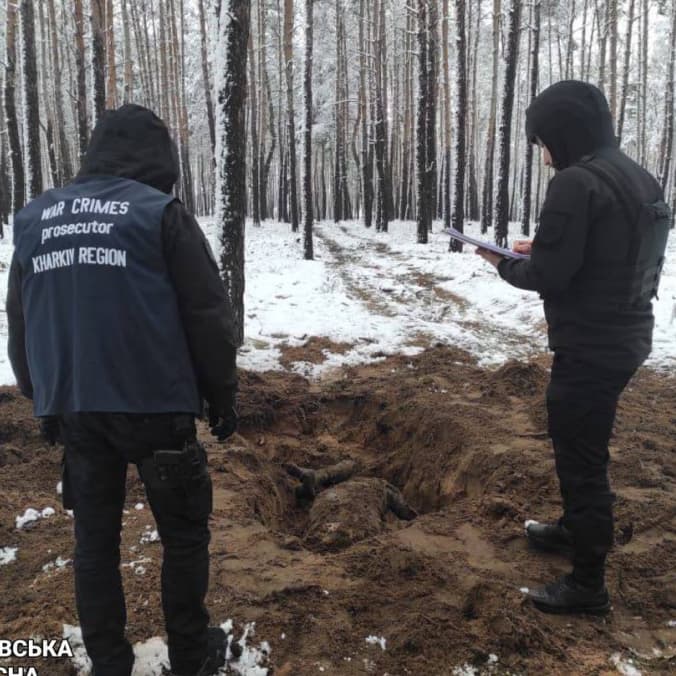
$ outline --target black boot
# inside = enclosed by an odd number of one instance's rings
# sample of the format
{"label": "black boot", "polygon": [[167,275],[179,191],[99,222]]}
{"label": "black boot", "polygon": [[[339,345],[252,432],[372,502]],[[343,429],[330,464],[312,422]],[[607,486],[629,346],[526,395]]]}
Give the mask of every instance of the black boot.
{"label": "black boot", "polygon": [[572,576],[566,575],[556,581],[538,589],[532,590],[527,595],[533,602],[536,608],[543,612],[557,614],[578,614],[582,613],[596,615],[606,615],[610,609],[610,602],[607,590],[603,584],[597,587],[587,587],[574,580]]}
{"label": "black boot", "polygon": [[530,520],[525,522],[525,529],[527,540],[532,547],[538,550],[552,553],[556,553],[571,557],[573,554],[573,537],[570,531],[559,523],[549,524]]}
{"label": "black boot", "polygon": [[225,663],[227,648],[227,636],[223,629],[219,627],[208,627],[208,655],[201,667],[195,672],[189,674],[181,672],[170,671],[164,672],[169,676],[214,676]]}

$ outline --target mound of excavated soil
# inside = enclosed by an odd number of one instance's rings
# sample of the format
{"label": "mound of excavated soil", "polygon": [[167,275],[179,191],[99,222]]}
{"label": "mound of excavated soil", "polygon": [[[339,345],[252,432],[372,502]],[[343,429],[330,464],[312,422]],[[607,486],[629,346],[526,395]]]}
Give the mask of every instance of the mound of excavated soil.
{"label": "mound of excavated soil", "polygon": [[[558,517],[559,498],[549,443],[545,436],[544,397],[547,361],[510,362],[496,371],[480,370],[463,352],[435,347],[416,357],[394,357],[375,365],[345,369],[317,384],[288,373],[241,374],[241,433],[222,445],[206,437],[215,491],[209,606],[216,621],[256,622],[256,641],[267,640],[272,648],[269,667],[285,676],[324,673],[443,676],[466,664],[477,666],[477,673],[553,675],[617,673],[610,656],[631,657],[644,674],[674,674],[676,642],[676,554],[676,379],[642,371],[624,395],[611,448],[613,485],[617,494],[617,544],[609,560],[608,583],[615,607],[608,619],[560,618],[540,614],[526,602],[518,589],[549,580],[567,570],[566,561],[529,552],[522,536],[524,519]],[[17,560],[0,568],[0,637],[61,636],[63,622],[77,624],[72,593],[72,567],[42,566],[72,555],[72,519],[60,509],[55,487],[59,477],[60,453],[41,444],[28,406],[13,389],[0,390],[0,547],[18,547]],[[154,526],[149,509],[135,510],[134,504],[145,501],[136,473],[130,470],[122,555],[131,640],[138,641],[164,632],[159,597],[161,545],[141,539]],[[299,483],[283,469],[287,463],[317,470],[349,459],[358,462],[358,476],[320,492],[313,503],[298,504],[294,492]],[[413,521],[402,520],[386,509],[384,494],[389,482],[420,515]],[[14,520],[28,508],[51,507],[57,512],[19,531]],[[65,662],[50,662],[47,673],[57,676],[73,673]],[[385,638],[384,649],[368,637]]]}

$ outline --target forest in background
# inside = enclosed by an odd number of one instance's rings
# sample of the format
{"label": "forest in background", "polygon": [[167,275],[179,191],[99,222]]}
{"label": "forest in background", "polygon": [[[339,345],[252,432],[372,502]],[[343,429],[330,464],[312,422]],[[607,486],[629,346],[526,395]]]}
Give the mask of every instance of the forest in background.
{"label": "forest in background", "polygon": [[[655,173],[672,203],[676,200],[674,161],[674,60],[676,52],[676,3],[669,0],[155,0],[5,0],[0,3],[0,91],[0,222],[7,222],[13,212],[45,188],[64,184],[76,173],[92,127],[103,110],[129,101],[150,107],[167,122],[179,147],[181,179],[177,192],[188,208],[200,215],[213,213],[226,173],[216,171],[220,139],[219,114],[227,107],[233,82],[241,86],[238,152],[245,164],[233,164],[228,171],[238,171],[242,206],[255,225],[271,217],[305,229],[305,256],[311,258],[311,229],[313,220],[359,220],[384,232],[392,219],[417,220],[417,240],[424,243],[434,218],[459,228],[467,220],[481,221],[484,232],[493,227],[496,242],[506,244],[509,221],[520,221],[523,234],[530,233],[550,175],[523,135],[525,109],[535,93],[558,79],[577,78],[595,82],[607,93],[624,150]],[[239,36],[233,39],[232,23],[238,23]]]}

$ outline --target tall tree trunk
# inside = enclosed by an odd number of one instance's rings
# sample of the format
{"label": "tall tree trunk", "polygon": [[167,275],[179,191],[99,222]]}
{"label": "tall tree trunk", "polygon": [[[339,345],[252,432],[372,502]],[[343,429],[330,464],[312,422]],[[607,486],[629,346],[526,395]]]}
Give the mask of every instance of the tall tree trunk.
{"label": "tall tree trunk", "polygon": [[608,4],[608,28],[610,35],[610,44],[609,65],[610,71],[609,75],[610,79],[609,88],[609,100],[610,110],[614,120],[617,120],[617,68],[618,22],[618,8],[617,6],[618,0],[607,0]]}
{"label": "tall tree trunk", "polygon": [[312,72],[313,50],[313,0],[306,0],[306,29],[305,34],[306,40],[304,86],[305,121],[304,138],[304,205],[303,209],[304,221],[304,258],[311,261],[314,257],[313,250],[313,230],[312,175],[312,125],[313,121],[312,106]]}
{"label": "tall tree trunk", "polygon": [[26,142],[27,150],[28,200],[43,192],[40,133],[40,115],[38,89],[38,82],[34,9],[33,0],[22,0],[21,9],[21,23],[23,31],[23,67],[27,124],[27,135]]}
{"label": "tall tree trunk", "polygon": [[649,0],[643,0],[643,12],[640,66],[639,106],[640,113],[639,115],[640,131],[639,135],[640,143],[640,151],[639,156],[640,164],[645,166],[647,159],[647,94],[648,72],[648,51],[649,29]]}
{"label": "tall tree trunk", "polygon": [[70,181],[73,175],[73,169],[69,144],[67,139],[64,118],[63,88],[58,83],[62,83],[62,72],[59,51],[59,40],[57,34],[57,27],[54,0],[48,0],[47,4],[50,35],[52,76],[53,82],[57,84],[54,88],[54,102],[60,161],[60,176],[63,183]]}
{"label": "tall tree trunk", "polygon": [[673,152],[674,96],[674,78],[676,54],[676,3],[672,8],[672,17],[670,39],[670,53],[665,90],[666,94],[664,108],[664,122],[663,133],[660,148],[660,167],[658,178],[666,194],[666,187],[667,187]]}
{"label": "tall tree trunk", "polygon": [[430,83],[428,81],[428,56],[427,52],[429,48],[428,21],[428,7],[427,0],[418,0],[418,62],[419,84],[416,131],[417,197],[417,242],[425,245],[428,241],[429,223],[430,218],[429,205],[426,199],[427,160],[426,127],[427,102]]}
{"label": "tall tree trunk", "polygon": [[[466,28],[465,16],[466,10],[465,0],[455,0],[456,14],[457,47],[456,54],[457,62],[456,69],[457,103],[456,126],[456,163],[452,226],[461,233],[464,229],[465,171],[466,141],[467,99]],[[452,238],[450,239],[450,251],[463,251],[462,242]]]}
{"label": "tall tree trunk", "polygon": [[365,39],[369,32],[365,28],[367,19],[366,12],[366,3],[370,0],[360,0],[359,31],[359,112],[361,127],[361,169],[363,204],[363,217],[365,227],[370,228],[372,224],[373,194],[373,172],[371,158],[371,150],[369,117],[369,105],[367,99],[367,59],[370,63],[370,42]]}
{"label": "tall tree trunk", "polygon": [[631,53],[632,33],[634,20],[635,0],[630,0],[627,21],[624,58],[622,77],[622,84],[619,113],[617,125],[617,136],[621,139],[623,135],[628,88]]}
{"label": "tall tree trunk", "polygon": [[[451,158],[451,115],[450,92],[450,78],[448,50],[450,13],[449,8],[449,0],[443,0],[442,37],[442,60],[444,91],[444,105],[443,126],[444,134],[443,187],[443,212],[444,226],[447,230],[451,224],[451,202],[450,179],[449,173]],[[456,16],[459,11],[458,6],[458,0],[456,0]],[[456,31],[461,31],[456,23]],[[458,50],[460,46],[458,41]]]}
{"label": "tall tree trunk", "polygon": [[507,246],[508,234],[509,204],[509,179],[512,115],[513,109],[515,81],[518,53],[521,10],[522,0],[512,0],[510,11],[509,29],[507,41],[506,66],[501,121],[500,127],[498,188],[496,206],[496,222],[495,241],[500,246]]}
{"label": "tall tree trunk", "polygon": [[77,107],[78,139],[80,157],[81,161],[86,151],[88,140],[87,94],[86,83],[85,48],[84,39],[84,17],[82,4],[82,0],[73,0],[75,27],[76,59],[77,83],[77,94],[76,103]]}
{"label": "tall tree trunk", "polygon": [[[539,63],[540,27],[541,1],[537,0],[531,7],[531,20],[530,18],[532,36],[531,43],[530,99],[533,100],[537,94],[538,85]],[[533,145],[528,138],[526,146],[525,170],[523,196],[522,234],[526,236],[530,235],[531,200],[532,186]]]}
{"label": "tall tree trunk", "polygon": [[493,60],[490,108],[487,135],[482,204],[481,231],[485,234],[493,221],[494,166],[497,107],[497,96],[500,28],[499,21],[501,10],[501,0],[493,0]]}
{"label": "tall tree trunk", "polygon": [[[600,0],[595,0],[595,14],[598,27],[599,43],[599,72],[598,79],[599,85],[602,90],[606,90],[606,53],[608,33],[608,22],[609,16],[608,12],[609,6],[602,1],[599,5]],[[611,107],[611,115],[613,111]]]}
{"label": "tall tree trunk", "polygon": [[105,42],[104,29],[106,9],[106,0],[90,0],[91,14],[92,46],[92,69],[94,96],[94,117],[93,124],[96,124],[101,117],[105,109],[106,102],[105,83]]}
{"label": "tall tree trunk", "polygon": [[218,119],[217,128],[217,222],[221,229],[220,241],[222,245],[221,266],[224,283],[232,307],[234,330],[233,340],[236,345],[242,345],[244,334],[244,233],[246,202],[246,157],[245,108],[247,73],[246,68],[250,13],[250,0],[222,0],[218,21],[218,60],[216,68]]}
{"label": "tall tree trunk", "polygon": [[122,0],[123,45],[124,72],[123,79],[123,103],[130,103],[132,99],[134,82],[131,36],[129,12],[127,4],[127,0]]}
{"label": "tall tree trunk", "polygon": [[209,71],[209,64],[207,56],[207,38],[206,23],[204,7],[204,0],[198,0],[199,20],[200,25],[201,47],[201,57],[202,75],[204,86],[204,92],[206,105],[207,119],[212,152],[215,147],[215,127],[213,105],[211,93],[211,79]]}
{"label": "tall tree trunk", "polygon": [[473,47],[471,89],[472,87],[471,102],[471,128],[468,163],[468,191],[469,219],[473,221],[479,221],[481,217],[476,163],[477,157],[475,150],[477,146],[477,133],[479,110],[477,91],[478,48],[481,35],[481,20],[482,0],[478,0],[476,11],[476,26]]}
{"label": "tall tree trunk", "polygon": [[117,107],[117,77],[114,28],[113,0],[106,0],[105,13],[106,51],[107,69],[106,108],[112,109]]}
{"label": "tall tree trunk", "polygon": [[24,206],[25,194],[25,176],[22,150],[21,146],[18,122],[16,94],[16,67],[17,61],[16,38],[18,21],[17,16],[17,6],[13,0],[7,0],[6,9],[6,61],[4,98],[9,147],[9,158],[12,169],[13,188],[12,201],[12,208],[15,213]]}
{"label": "tall tree trunk", "polygon": [[249,84],[248,88],[249,98],[249,116],[252,147],[251,189],[252,201],[252,218],[254,226],[260,226],[260,197],[259,186],[260,188],[258,122],[257,88],[256,77],[256,65],[253,41],[253,33],[250,31],[249,40]]}
{"label": "tall tree trunk", "polygon": [[287,95],[287,110],[288,118],[287,129],[289,153],[288,179],[289,183],[291,222],[293,232],[297,232],[299,228],[297,185],[296,181],[297,175],[294,99],[294,91],[293,76],[294,72],[293,53],[293,25],[294,19],[293,0],[284,0],[284,58],[286,73]]}
{"label": "tall tree trunk", "polygon": [[427,52],[428,62],[428,94],[426,118],[426,143],[427,171],[426,192],[430,210],[428,222],[428,228],[431,232],[433,218],[437,211],[437,193],[436,189],[438,172],[437,167],[436,120],[437,97],[438,89],[437,85],[438,37],[437,29],[438,17],[438,0],[428,0],[428,48]]}
{"label": "tall tree trunk", "polygon": [[384,0],[380,0],[376,3],[377,13],[377,32],[375,62],[376,71],[375,75],[376,87],[375,96],[376,100],[375,143],[376,164],[378,176],[378,207],[377,230],[386,232],[392,217],[392,189],[387,156],[387,122],[386,118],[387,110],[385,99],[387,61],[386,60],[386,39],[385,14],[383,4]]}

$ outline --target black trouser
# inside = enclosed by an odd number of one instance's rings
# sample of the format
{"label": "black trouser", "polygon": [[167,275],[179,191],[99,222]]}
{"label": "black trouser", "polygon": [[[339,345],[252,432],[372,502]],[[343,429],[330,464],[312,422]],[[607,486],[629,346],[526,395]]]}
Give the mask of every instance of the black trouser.
{"label": "black trouser", "polygon": [[608,480],[609,442],[616,413],[618,399],[634,372],[609,370],[584,361],[572,355],[557,352],[554,357],[547,399],[549,430],[553,445],[564,510],[562,523],[574,536],[574,578],[584,584],[596,586],[603,583],[606,556],[613,543],[613,509],[614,497]]}
{"label": "black trouser", "polygon": [[85,646],[98,676],[130,676],[134,660],[132,648],[125,637],[126,611],[120,572],[120,534],[128,462],[137,464],[164,548],[162,572],[162,598],[172,670],[181,673],[196,672],[206,658],[208,615],[204,603],[208,582],[209,559],[208,550],[209,539],[208,520],[212,504],[211,484],[206,468],[206,458],[201,447],[198,454],[201,470],[199,483],[187,483],[174,474],[164,481],[158,480],[152,453],[160,449],[181,450],[188,439],[194,439],[195,432],[193,416],[169,414],[143,416],[97,413],[81,413],[62,417],[61,423],[65,452],[64,477],[64,505],[74,508],[76,545],[74,559],[76,603]]}

